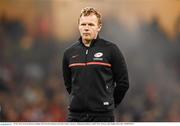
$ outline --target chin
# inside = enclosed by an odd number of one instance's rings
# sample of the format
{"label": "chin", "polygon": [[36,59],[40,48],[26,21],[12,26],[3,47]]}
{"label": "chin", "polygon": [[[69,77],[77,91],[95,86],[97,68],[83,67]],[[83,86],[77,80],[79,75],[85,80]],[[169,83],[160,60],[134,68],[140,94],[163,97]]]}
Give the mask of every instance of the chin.
{"label": "chin", "polygon": [[88,37],[82,37],[83,39],[89,41],[87,40],[92,40],[92,38]]}

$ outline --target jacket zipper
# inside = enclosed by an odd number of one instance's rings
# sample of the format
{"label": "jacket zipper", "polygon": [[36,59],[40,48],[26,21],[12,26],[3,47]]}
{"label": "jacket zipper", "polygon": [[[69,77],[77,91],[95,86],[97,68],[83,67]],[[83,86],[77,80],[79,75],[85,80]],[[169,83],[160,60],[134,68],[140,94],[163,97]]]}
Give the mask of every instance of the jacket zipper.
{"label": "jacket zipper", "polygon": [[88,53],[88,48],[86,51],[86,56]]}
{"label": "jacket zipper", "polygon": [[[86,48],[85,57],[85,62],[86,68],[85,68],[87,71],[87,60],[88,52],[88,48]],[[88,109],[88,101],[86,96],[85,99],[85,105],[86,107],[84,108]]]}
{"label": "jacket zipper", "polygon": [[86,49],[86,62],[85,63],[87,67],[87,61],[88,49]]}

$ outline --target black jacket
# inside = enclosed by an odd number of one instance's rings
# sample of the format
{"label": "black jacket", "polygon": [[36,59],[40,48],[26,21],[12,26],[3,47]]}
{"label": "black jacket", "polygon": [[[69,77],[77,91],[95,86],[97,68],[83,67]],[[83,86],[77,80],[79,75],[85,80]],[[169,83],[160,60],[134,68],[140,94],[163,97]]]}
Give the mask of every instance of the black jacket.
{"label": "black jacket", "polygon": [[102,39],[98,38],[92,41],[90,47],[85,47],[80,38],[78,42],[73,45],[64,52],[63,63],[63,75],[65,83],[67,90],[70,94],[70,104],[69,109],[73,112],[84,112],[88,111],[93,112],[102,112],[111,111],[120,103],[129,87],[128,74],[126,64],[122,54],[116,45],[112,43]]}

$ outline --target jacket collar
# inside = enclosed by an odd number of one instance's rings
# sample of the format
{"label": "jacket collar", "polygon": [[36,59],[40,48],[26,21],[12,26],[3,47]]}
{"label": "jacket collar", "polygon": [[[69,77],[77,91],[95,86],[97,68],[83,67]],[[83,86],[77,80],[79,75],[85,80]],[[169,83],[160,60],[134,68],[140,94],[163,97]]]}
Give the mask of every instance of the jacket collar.
{"label": "jacket collar", "polygon": [[[96,43],[97,43],[100,38],[99,39],[99,35],[98,34],[97,38],[92,40],[90,46],[89,47],[91,47]],[[82,45],[86,47],[82,41],[82,36],[81,38],[80,36],[79,41]],[[87,48],[88,48],[88,47],[87,47]]]}

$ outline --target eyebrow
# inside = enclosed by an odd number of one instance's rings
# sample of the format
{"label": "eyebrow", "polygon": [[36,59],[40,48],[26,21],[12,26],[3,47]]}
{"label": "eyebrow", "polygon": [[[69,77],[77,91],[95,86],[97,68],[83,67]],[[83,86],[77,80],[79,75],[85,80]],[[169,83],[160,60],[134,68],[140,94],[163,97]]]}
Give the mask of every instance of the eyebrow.
{"label": "eyebrow", "polygon": [[85,24],[92,25],[96,25],[93,23],[81,23],[81,25],[87,25]]}

